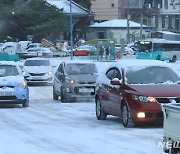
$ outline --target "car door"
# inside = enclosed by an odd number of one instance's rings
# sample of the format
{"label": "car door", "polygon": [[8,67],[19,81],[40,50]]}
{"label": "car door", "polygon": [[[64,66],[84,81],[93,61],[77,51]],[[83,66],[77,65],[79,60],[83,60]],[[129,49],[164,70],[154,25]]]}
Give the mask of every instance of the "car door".
{"label": "car door", "polygon": [[58,68],[55,74],[54,79],[54,90],[58,93],[60,94],[61,92],[61,88],[64,76],[64,67],[63,63],[61,63]]}
{"label": "car door", "polygon": [[[109,92],[109,103],[112,109],[113,113],[113,114],[118,115],[120,115],[120,104],[122,97],[121,89],[121,85],[113,85],[109,86],[110,91]],[[119,80],[121,84],[121,74],[118,68],[114,68],[113,67],[114,71],[113,79],[118,80]]]}
{"label": "car door", "polygon": [[112,107],[110,101],[109,94],[111,93],[109,93],[111,89],[110,84],[110,82],[113,78],[114,74],[114,69],[110,69],[106,72],[106,76],[109,81],[109,82],[105,83],[102,84],[101,87],[102,104],[104,104],[104,111],[105,109],[107,113],[112,113]]}

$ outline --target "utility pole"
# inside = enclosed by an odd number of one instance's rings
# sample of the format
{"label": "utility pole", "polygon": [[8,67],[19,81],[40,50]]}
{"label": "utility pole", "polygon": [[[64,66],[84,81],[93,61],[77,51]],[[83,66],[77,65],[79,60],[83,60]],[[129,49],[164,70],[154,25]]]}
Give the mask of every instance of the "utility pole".
{"label": "utility pole", "polygon": [[71,56],[71,60],[73,60],[73,42],[72,29],[72,0],[70,0],[70,42]]}
{"label": "utility pole", "polygon": [[[140,28],[140,38],[142,41],[142,37],[143,25],[143,13],[141,9],[141,15]],[[143,8],[142,7],[142,9],[143,9]]]}
{"label": "utility pole", "polygon": [[130,32],[129,25],[130,16],[129,13],[129,0],[127,2],[127,45],[129,43],[130,39],[130,33],[129,30]]}

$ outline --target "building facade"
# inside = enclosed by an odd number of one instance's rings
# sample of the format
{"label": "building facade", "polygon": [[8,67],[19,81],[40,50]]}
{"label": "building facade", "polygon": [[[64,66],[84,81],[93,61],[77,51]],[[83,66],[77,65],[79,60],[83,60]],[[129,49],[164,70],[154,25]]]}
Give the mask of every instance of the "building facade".
{"label": "building facade", "polygon": [[105,21],[113,19],[123,19],[129,17],[130,20],[141,23],[142,22],[149,27],[151,27],[152,31],[160,31],[164,30],[173,32],[180,33],[180,0],[110,0],[112,1],[106,0],[91,0],[92,4],[92,10],[95,14],[94,21],[97,22]]}

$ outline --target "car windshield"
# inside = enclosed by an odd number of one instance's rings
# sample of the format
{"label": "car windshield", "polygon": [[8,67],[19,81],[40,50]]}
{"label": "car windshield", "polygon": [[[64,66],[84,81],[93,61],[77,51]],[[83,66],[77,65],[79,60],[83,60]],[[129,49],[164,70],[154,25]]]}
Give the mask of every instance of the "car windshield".
{"label": "car windshield", "polygon": [[0,65],[0,77],[13,76],[15,76],[19,75],[19,72],[16,66],[8,65]]}
{"label": "car windshield", "polygon": [[72,75],[87,74],[96,74],[97,72],[95,64],[67,64],[65,68],[65,73],[68,75]]}
{"label": "car windshield", "polygon": [[25,62],[25,66],[50,66],[50,64],[49,60],[26,60]]}
{"label": "car windshield", "polygon": [[150,66],[152,67],[147,67],[142,69],[138,69],[138,70],[134,68],[128,69],[126,71],[126,80],[128,84],[155,84],[169,82],[179,82],[180,80],[180,78],[169,68],[165,67],[161,67],[157,66],[158,67],[152,66],[154,67]]}

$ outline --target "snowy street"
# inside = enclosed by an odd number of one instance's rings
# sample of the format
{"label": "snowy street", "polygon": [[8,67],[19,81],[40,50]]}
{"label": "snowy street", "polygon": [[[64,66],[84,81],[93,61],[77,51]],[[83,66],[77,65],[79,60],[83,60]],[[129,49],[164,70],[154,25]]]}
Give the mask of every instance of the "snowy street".
{"label": "snowy street", "polygon": [[1,137],[1,144],[0,153],[7,154],[62,154],[72,154],[70,153],[79,154],[122,154],[127,153],[132,154],[142,154],[163,153],[162,149],[157,147],[158,142],[162,141],[163,135],[163,129],[159,126],[151,126],[131,128],[132,129],[124,128],[123,126],[118,118],[109,116],[106,121],[98,121],[95,116],[95,102],[80,102],[63,104],[59,101],[53,101],[52,96],[52,86],[30,86],[30,106],[27,108],[22,108],[21,105],[0,105],[0,115],[1,119],[0,123]]}

